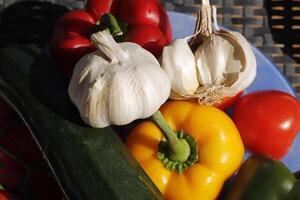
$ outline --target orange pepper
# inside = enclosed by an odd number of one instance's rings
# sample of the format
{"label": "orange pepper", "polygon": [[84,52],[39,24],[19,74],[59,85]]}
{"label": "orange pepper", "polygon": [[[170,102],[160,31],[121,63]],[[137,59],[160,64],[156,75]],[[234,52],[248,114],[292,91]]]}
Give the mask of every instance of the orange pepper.
{"label": "orange pepper", "polygon": [[[171,147],[168,137],[165,137],[163,132],[164,128],[158,127],[153,121],[145,121],[141,123],[134,128],[127,139],[126,144],[130,151],[167,200],[209,200],[216,199],[223,185],[224,181],[234,173],[241,164],[244,154],[244,147],[238,131],[231,119],[223,112],[215,107],[207,106],[203,106],[189,102],[179,101],[169,101],[160,109],[164,118],[171,129],[176,132],[184,131],[185,135],[193,138],[196,145],[194,149],[190,146],[189,154],[191,154],[196,151],[196,162],[190,165],[185,165],[185,171],[178,171],[167,151],[164,159],[159,159],[160,151],[159,149],[164,140]],[[176,161],[177,164],[182,161]]]}

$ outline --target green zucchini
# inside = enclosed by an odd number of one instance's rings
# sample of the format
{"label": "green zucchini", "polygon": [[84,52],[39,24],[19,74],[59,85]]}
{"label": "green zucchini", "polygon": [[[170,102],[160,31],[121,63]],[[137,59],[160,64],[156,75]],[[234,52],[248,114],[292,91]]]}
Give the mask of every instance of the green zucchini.
{"label": "green zucchini", "polygon": [[92,128],[84,124],[81,120],[77,111],[70,101],[67,92],[68,82],[58,70],[50,56],[46,53],[35,46],[11,46],[4,49],[0,50],[0,95],[16,110],[28,127],[39,145],[55,175],[67,198],[72,200],[113,199],[137,200],[158,199],[162,199],[161,194],[134,159],[120,140],[110,127],[99,129]]}

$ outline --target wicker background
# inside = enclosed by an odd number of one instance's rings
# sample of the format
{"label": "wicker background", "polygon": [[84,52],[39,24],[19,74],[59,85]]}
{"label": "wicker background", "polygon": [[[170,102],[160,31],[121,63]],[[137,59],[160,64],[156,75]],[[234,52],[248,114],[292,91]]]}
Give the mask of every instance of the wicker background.
{"label": "wicker background", "polygon": [[[231,29],[243,33],[248,40],[255,46],[259,48],[279,69],[291,82],[299,96],[300,94],[300,0],[212,0],[210,2],[218,7],[218,17],[219,23]],[[31,9],[15,9],[16,17],[5,17],[5,12],[2,13],[0,28],[0,48],[13,42],[35,42],[43,45],[49,38],[51,34],[51,28],[59,15],[65,11],[63,7],[59,7],[44,3],[37,6],[27,6]],[[201,0],[161,0],[167,10],[171,10],[185,13],[195,15],[200,7]],[[60,4],[72,8],[80,8],[84,6],[84,1],[76,0],[47,0],[47,2]],[[0,0],[0,11],[12,4],[16,2],[20,2],[20,0]],[[27,23],[31,20],[36,23]],[[44,25],[46,19],[48,24]],[[28,18],[28,13],[32,14]]]}

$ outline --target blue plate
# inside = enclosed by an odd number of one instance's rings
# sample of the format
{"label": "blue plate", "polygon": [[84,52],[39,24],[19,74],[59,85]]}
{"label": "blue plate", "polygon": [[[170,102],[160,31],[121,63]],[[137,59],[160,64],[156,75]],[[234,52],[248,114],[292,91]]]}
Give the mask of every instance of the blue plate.
{"label": "blue plate", "polygon": [[[280,90],[288,93],[296,97],[295,93],[289,83],[273,64],[258,50],[254,48],[255,55],[257,60],[257,75],[254,81],[249,88],[248,87],[245,93],[260,90],[267,90],[271,89]],[[181,38],[189,35],[193,33],[196,20],[194,16],[173,12],[168,12],[170,18],[173,31],[173,38]],[[300,170],[300,134],[298,134],[294,141],[292,146],[289,151],[289,152],[282,160],[289,168],[293,172]],[[245,158],[246,158],[251,154],[247,151]]]}

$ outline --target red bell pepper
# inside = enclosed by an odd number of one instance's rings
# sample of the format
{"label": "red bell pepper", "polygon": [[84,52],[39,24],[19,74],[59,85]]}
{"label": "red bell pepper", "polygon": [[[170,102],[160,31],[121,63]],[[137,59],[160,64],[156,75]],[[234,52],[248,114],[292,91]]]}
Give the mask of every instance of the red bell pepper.
{"label": "red bell pepper", "polygon": [[27,172],[25,166],[10,154],[1,148],[0,151],[0,183],[5,186],[12,188],[19,188],[22,184],[26,175]]}
{"label": "red bell pepper", "polygon": [[96,49],[90,43],[89,37],[99,23],[107,13],[113,14],[115,17],[128,25],[127,33],[125,37],[125,41],[135,42],[151,52],[158,58],[161,54],[163,47],[171,42],[172,36],[170,23],[167,15],[164,9],[157,0],[89,0],[87,3],[86,10],[77,10],[68,12],[60,18],[56,25],[52,39],[52,51],[57,61],[57,63],[67,75],[71,75],[76,62],[84,55]]}
{"label": "red bell pepper", "polygon": [[19,121],[17,116],[11,108],[0,98],[0,185],[0,200],[14,200],[16,199],[9,195],[7,191],[1,189],[1,186],[12,191],[23,199],[41,199],[45,200],[62,199],[63,195],[51,171],[43,157],[42,153],[38,147],[35,141],[32,137],[27,127]]}
{"label": "red bell pepper", "polygon": [[0,200],[17,200],[17,199],[11,196],[8,192],[3,189],[0,189]]}

